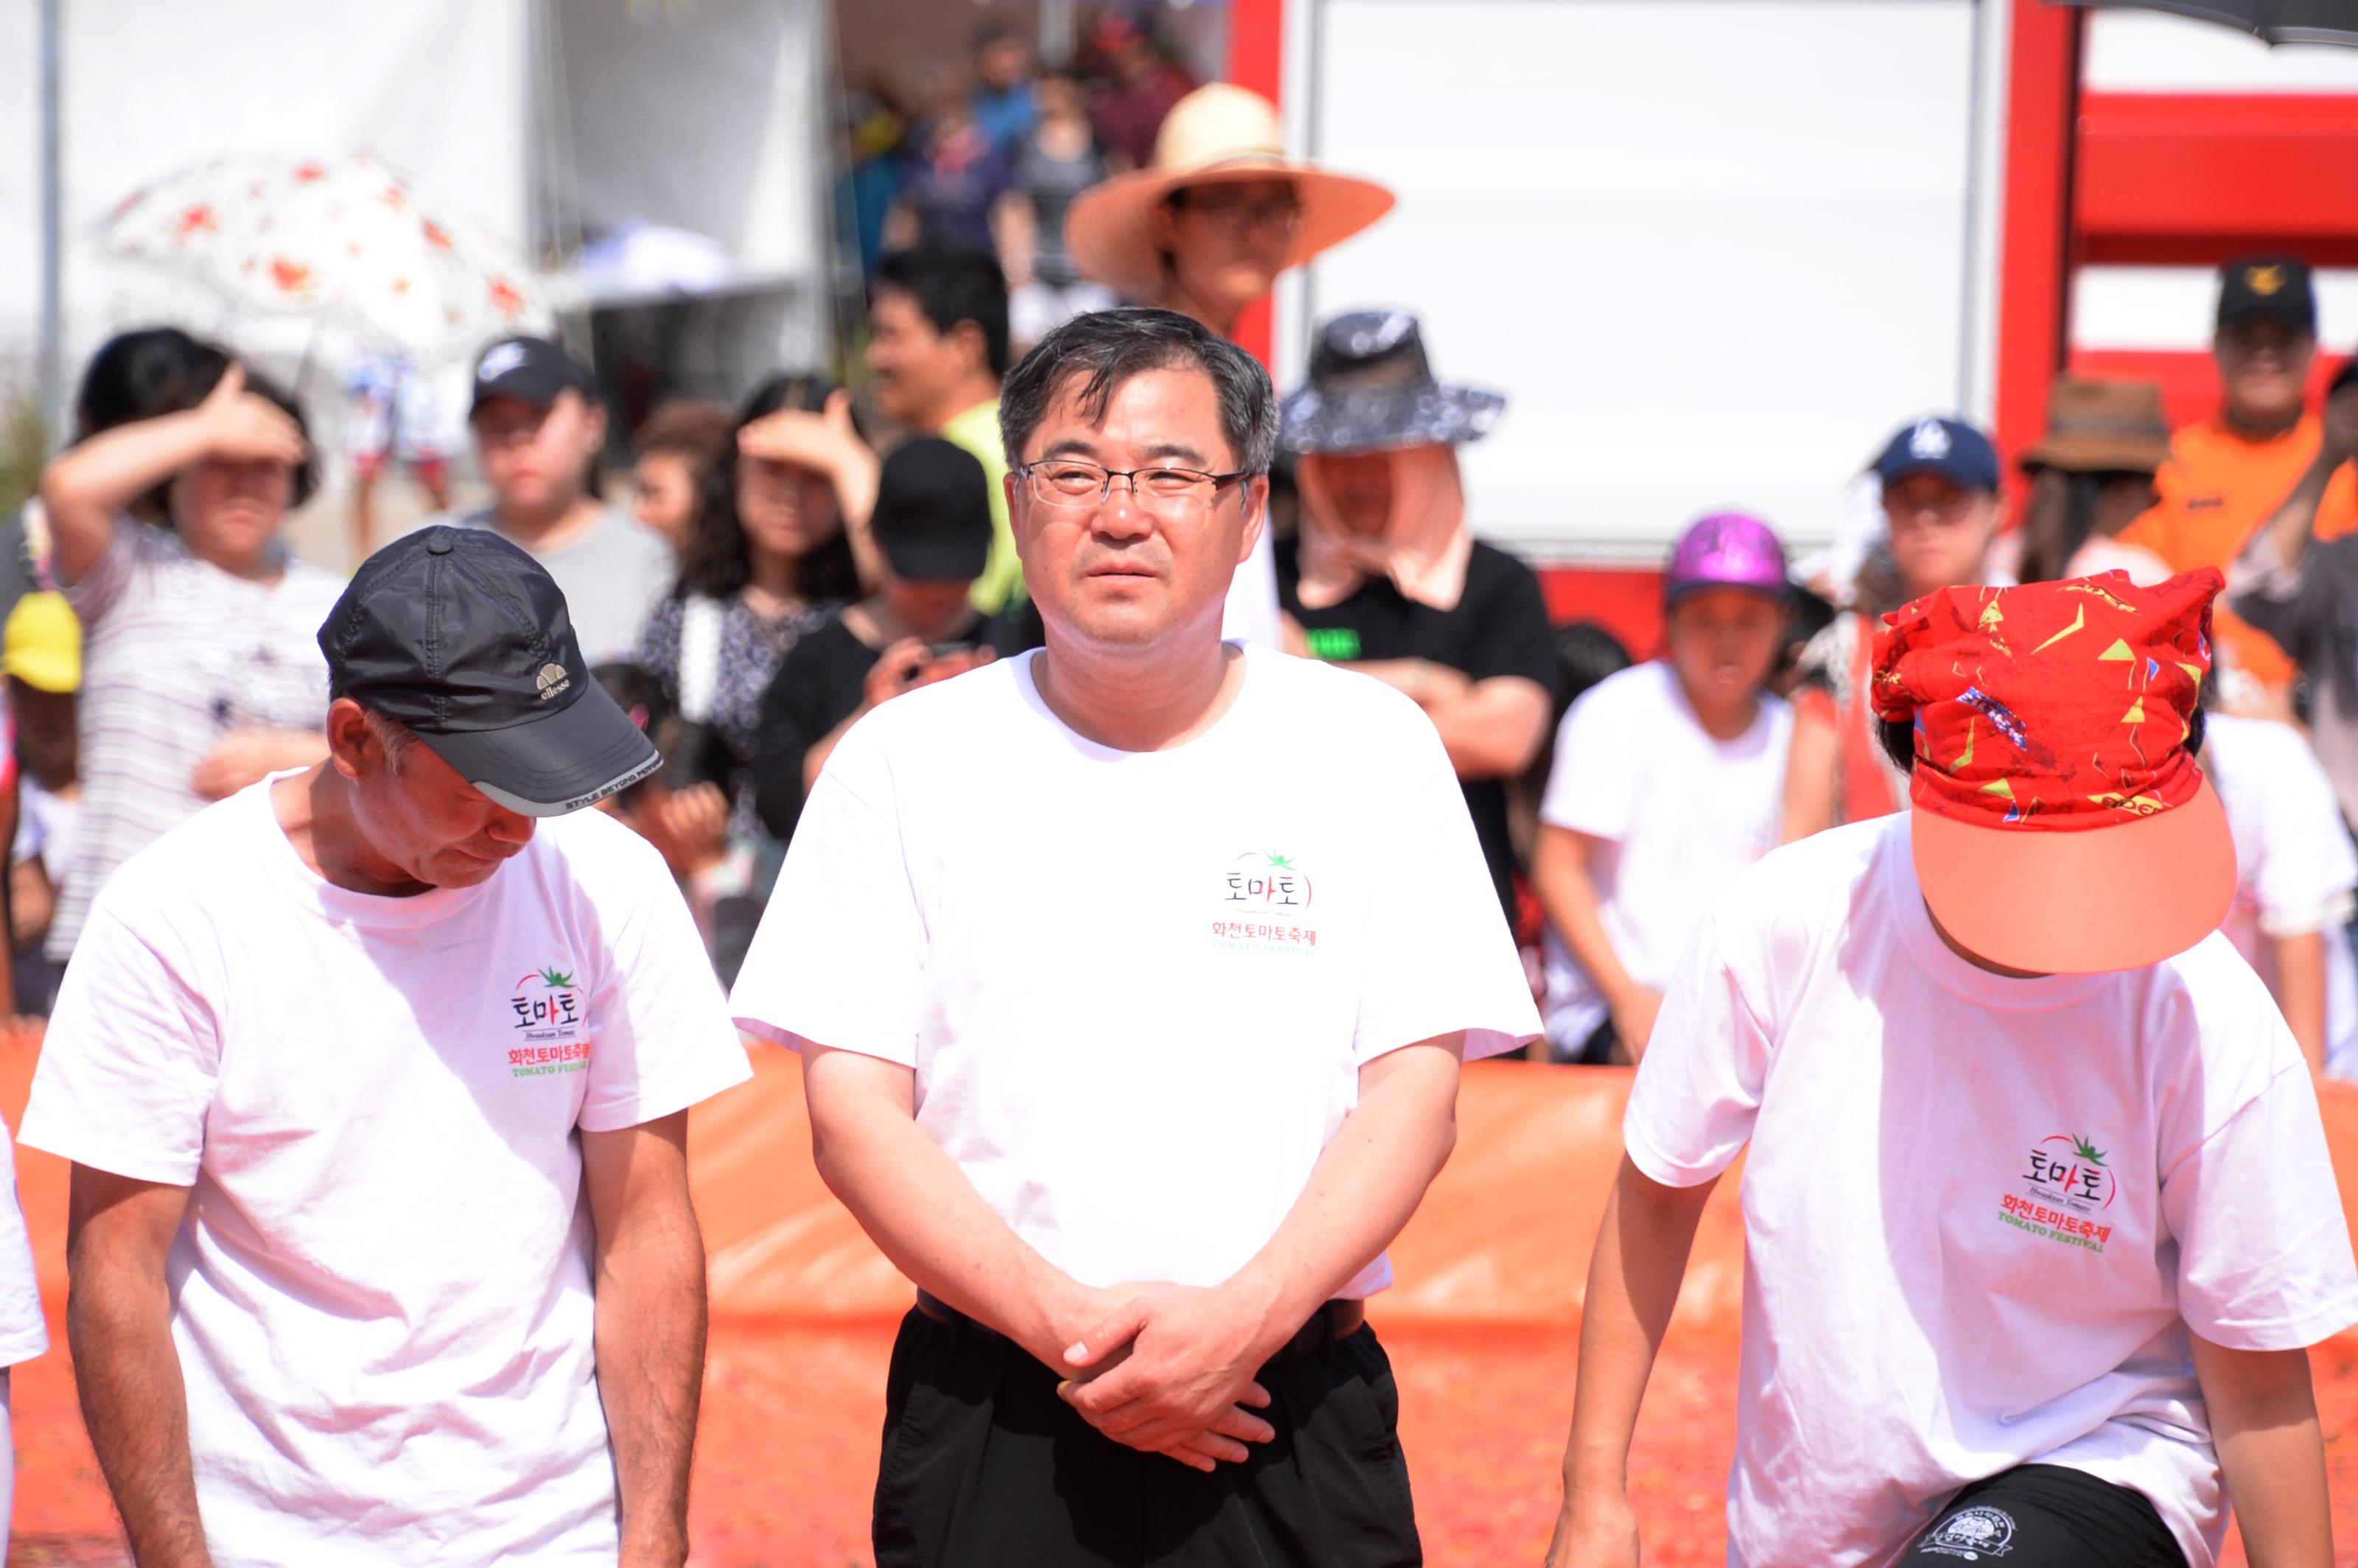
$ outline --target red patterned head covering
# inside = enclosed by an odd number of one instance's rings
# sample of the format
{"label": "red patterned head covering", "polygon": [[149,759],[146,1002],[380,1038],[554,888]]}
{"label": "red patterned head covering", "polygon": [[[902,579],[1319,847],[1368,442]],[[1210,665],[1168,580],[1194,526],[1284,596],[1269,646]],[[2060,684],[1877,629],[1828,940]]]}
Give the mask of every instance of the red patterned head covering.
{"label": "red patterned head covering", "polygon": [[1916,762],[1909,779],[1913,855],[1925,896],[1948,935],[1977,956],[2006,967],[2042,972],[2085,972],[2141,967],[2191,946],[2223,919],[2234,890],[2234,859],[2222,811],[2186,741],[2211,664],[2210,617],[2222,576],[2207,568],[2140,589],[2123,573],[2007,589],[1944,588],[1887,616],[1877,639],[1871,696],[1878,719],[1912,724]]}

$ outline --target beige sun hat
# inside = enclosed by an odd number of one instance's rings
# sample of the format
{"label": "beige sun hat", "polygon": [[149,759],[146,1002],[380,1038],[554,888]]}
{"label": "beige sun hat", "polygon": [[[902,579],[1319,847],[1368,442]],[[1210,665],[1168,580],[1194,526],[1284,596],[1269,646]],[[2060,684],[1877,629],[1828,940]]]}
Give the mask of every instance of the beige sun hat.
{"label": "beige sun hat", "polygon": [[1197,89],[1174,105],[1160,128],[1151,168],[1109,178],[1081,194],[1067,211],[1065,243],[1082,274],[1136,298],[1152,295],[1163,281],[1163,262],[1150,235],[1151,214],[1174,190],[1193,186],[1282,178],[1293,181],[1302,204],[1303,221],[1285,261],[1290,268],[1371,225],[1396,204],[1394,193],[1376,182],[1325,170],[1286,158],[1276,109],[1268,100],[1244,88],[1217,83]]}

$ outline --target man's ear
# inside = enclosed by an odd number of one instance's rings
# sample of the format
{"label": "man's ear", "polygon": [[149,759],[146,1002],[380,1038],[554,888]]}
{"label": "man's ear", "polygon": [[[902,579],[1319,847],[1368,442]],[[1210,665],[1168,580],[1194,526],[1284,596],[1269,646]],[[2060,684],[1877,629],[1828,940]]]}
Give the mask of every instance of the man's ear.
{"label": "man's ear", "polygon": [[1262,533],[1268,525],[1268,505],[1271,481],[1266,474],[1253,476],[1245,482],[1244,505],[1246,509],[1245,525],[1241,533],[1237,565],[1240,567],[1250,557]]}
{"label": "man's ear", "polygon": [[955,323],[943,336],[959,356],[965,366],[974,373],[988,377],[993,374],[990,363],[988,344],[980,325],[972,319],[963,319]]}
{"label": "man's ear", "polygon": [[349,697],[334,699],[327,712],[324,731],[335,768],[348,779],[357,780],[363,759],[381,745],[361,706]]}

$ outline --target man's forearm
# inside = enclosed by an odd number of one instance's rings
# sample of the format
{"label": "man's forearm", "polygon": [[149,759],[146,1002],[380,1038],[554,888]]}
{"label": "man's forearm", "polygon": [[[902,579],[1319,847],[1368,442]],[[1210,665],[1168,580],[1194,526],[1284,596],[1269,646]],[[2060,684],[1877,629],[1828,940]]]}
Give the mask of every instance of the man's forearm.
{"label": "man's forearm", "polygon": [[1262,1306],[1263,1331],[1272,1351],[1398,1237],[1455,1146],[1455,1108],[1463,1036],[1394,1050],[1363,1069],[1359,1099],[1317,1161],[1306,1185],[1269,1241],[1228,1284]]}
{"label": "man's forearm", "polygon": [[1617,1005],[1635,986],[1603,928],[1600,904],[1587,870],[1589,850],[1585,840],[1568,829],[1542,824],[1534,855],[1533,881],[1549,921],[1572,957],[1588,976],[1608,1006]]}
{"label": "man's forearm", "polygon": [[2332,1560],[2331,1514],[2323,1445],[2306,1353],[2301,1350],[2258,1352],[2228,1350],[2194,1336],[2190,1345],[2227,1494],[2237,1518],[2251,1568],[2328,1568]]}
{"label": "man's forearm", "polygon": [[991,1210],[952,1159],[918,1127],[906,1109],[861,1092],[836,1092],[830,1081],[849,1074],[872,1076],[874,1065],[849,1053],[827,1052],[817,1054],[807,1065],[817,1164],[825,1182],[890,1260],[919,1288],[1005,1334],[1049,1366],[1064,1367],[1062,1353],[1109,1303],[1054,1267]]}
{"label": "man's forearm", "polygon": [[684,1224],[671,1219],[645,1224],[601,1252],[596,1282],[594,1336],[599,1387],[615,1464],[620,1502],[623,1564],[676,1565],[685,1561],[688,1487],[705,1355],[707,1311],[704,1252],[690,1213]]}
{"label": "man's forearm", "polygon": [[1643,1176],[1626,1158],[1596,1237],[1584,1299],[1573,1424],[1563,1466],[1567,1498],[1583,1491],[1617,1496],[1625,1490],[1628,1451],[1650,1370],[1673,1311],[1700,1214],[1715,1182],[1691,1188],[1665,1188]]}
{"label": "man's forearm", "polygon": [[168,1292],[162,1278],[128,1278],[101,1265],[77,1259],[69,1299],[68,1333],[84,1424],[124,1524],[136,1568],[211,1568],[196,1495],[188,1434],[186,1396],[178,1354],[170,1333]]}
{"label": "man's forearm", "polygon": [[1546,690],[1536,682],[1520,676],[1497,676],[1476,682],[1464,694],[1436,701],[1425,708],[1460,779],[1479,779],[1518,776],[1530,767],[1546,739],[1552,704]]}

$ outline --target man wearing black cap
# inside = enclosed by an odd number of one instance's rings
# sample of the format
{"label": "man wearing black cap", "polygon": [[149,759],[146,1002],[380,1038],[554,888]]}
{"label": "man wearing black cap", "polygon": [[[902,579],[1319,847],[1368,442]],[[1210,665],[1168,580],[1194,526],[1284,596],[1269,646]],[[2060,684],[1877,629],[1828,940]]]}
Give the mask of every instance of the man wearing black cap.
{"label": "man wearing black cap", "polygon": [[871,527],[882,558],[877,591],[799,640],[764,695],[754,769],[756,803],[766,827],[782,841],[791,838],[806,793],[843,733],[863,715],[887,700],[989,662],[999,652],[1015,652],[1013,626],[972,610],[968,592],[989,559],[993,526],[986,470],[975,457],[944,438],[919,438],[902,444],[883,463]]}
{"label": "man wearing black cap", "polygon": [[[2155,476],[2158,502],[2118,536],[2121,543],[2149,550],[2176,572],[2209,568],[2223,569],[2299,482],[2320,454],[2323,438],[2320,419],[2305,410],[2306,389],[2316,353],[2316,303],[2309,265],[2295,255],[2252,255],[2230,261],[2223,268],[2212,352],[2223,387],[2217,414],[2173,433],[2170,459]],[[2245,706],[2288,686],[2294,669],[2278,645],[2221,603],[2214,631],[2227,656],[2221,689]]]}
{"label": "man wearing black cap", "polygon": [[485,350],[477,366],[470,421],[483,476],[492,492],[492,505],[450,520],[465,526],[488,528],[530,553],[563,589],[579,642],[592,664],[632,656],[654,607],[672,584],[675,568],[670,547],[661,537],[589,492],[587,479],[606,438],[606,416],[590,373],[557,343],[535,337],[503,339]]}
{"label": "man wearing black cap", "polygon": [[702,1355],[704,1264],[685,1178],[685,1108],[748,1075],[693,925],[654,850],[587,806],[654,769],[655,751],[589,675],[556,584],[522,552],[485,532],[433,526],[392,544],[362,568],[319,633],[331,680],[327,762],[260,783],[197,816],[124,864],[97,902],[56,1007],[23,1132],[72,1162],[70,1325],[85,1422],[141,1564],[679,1564]]}

